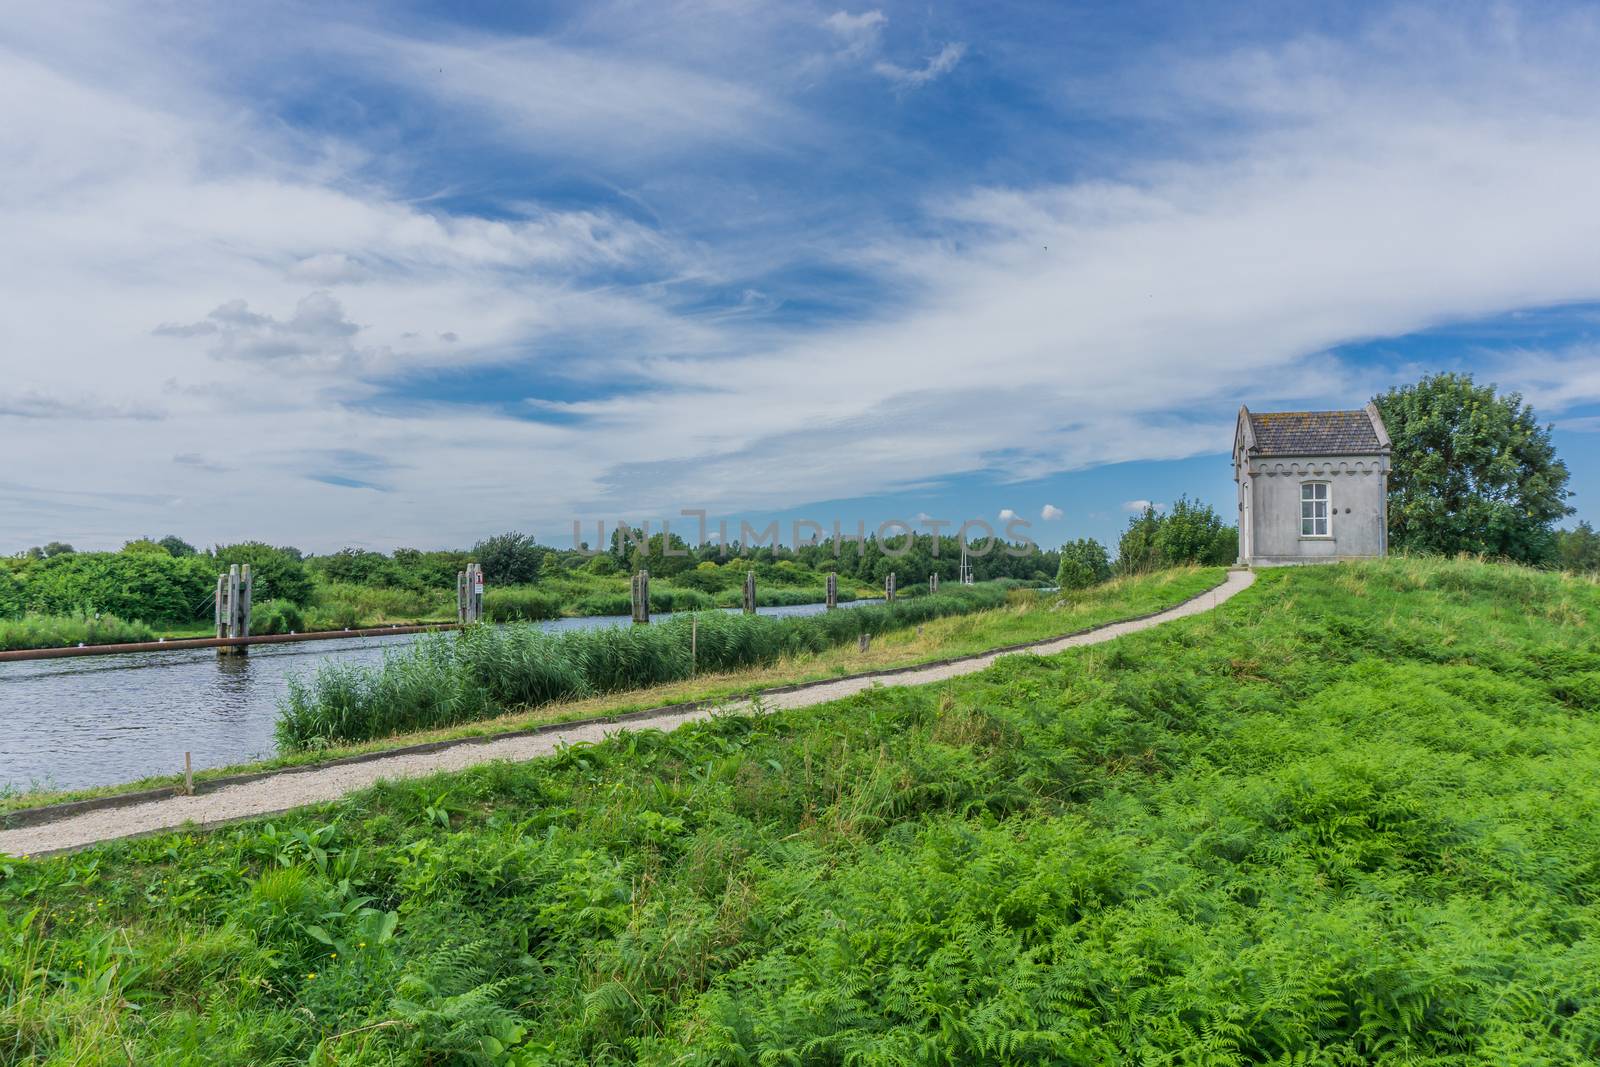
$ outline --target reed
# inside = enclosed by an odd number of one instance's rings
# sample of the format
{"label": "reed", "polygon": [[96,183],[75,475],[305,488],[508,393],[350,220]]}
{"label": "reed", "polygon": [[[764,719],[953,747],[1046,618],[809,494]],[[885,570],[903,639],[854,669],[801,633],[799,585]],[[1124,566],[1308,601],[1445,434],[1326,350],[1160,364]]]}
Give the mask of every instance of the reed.
{"label": "reed", "polygon": [[[941,617],[998,607],[1006,602],[1009,588],[1003,583],[986,583],[892,604],[872,605],[802,617],[775,618],[714,611],[679,615],[659,625],[610,627],[552,635],[525,624],[473,627],[459,634],[433,635],[387,655],[379,666],[327,663],[309,678],[293,678],[281,706],[276,735],[283,749],[298,750],[449,726],[541,704],[683,680],[698,671],[728,671],[773,664],[783,656],[819,652],[854,640],[861,634],[878,634]],[[698,627],[695,659],[690,656],[690,625]]]}

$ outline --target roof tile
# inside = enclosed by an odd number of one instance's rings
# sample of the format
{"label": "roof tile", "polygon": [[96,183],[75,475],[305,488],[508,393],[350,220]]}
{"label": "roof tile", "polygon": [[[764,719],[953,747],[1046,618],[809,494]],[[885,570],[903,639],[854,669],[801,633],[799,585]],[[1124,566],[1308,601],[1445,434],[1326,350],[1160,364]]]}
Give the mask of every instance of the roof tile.
{"label": "roof tile", "polygon": [[1380,453],[1383,448],[1366,410],[1345,411],[1249,413],[1256,444],[1255,454],[1264,456],[1285,455],[1332,455]]}

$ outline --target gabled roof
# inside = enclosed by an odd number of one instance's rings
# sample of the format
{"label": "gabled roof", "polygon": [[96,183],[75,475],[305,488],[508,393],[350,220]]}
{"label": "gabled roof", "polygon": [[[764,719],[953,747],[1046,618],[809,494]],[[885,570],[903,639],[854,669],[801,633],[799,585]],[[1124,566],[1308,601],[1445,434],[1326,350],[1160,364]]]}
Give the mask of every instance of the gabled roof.
{"label": "gabled roof", "polygon": [[1289,412],[1270,412],[1254,413],[1241,406],[1239,432],[1242,436],[1245,449],[1255,456],[1294,456],[1376,454],[1389,451],[1390,443],[1385,427],[1375,405],[1369,403],[1364,409],[1351,411]]}

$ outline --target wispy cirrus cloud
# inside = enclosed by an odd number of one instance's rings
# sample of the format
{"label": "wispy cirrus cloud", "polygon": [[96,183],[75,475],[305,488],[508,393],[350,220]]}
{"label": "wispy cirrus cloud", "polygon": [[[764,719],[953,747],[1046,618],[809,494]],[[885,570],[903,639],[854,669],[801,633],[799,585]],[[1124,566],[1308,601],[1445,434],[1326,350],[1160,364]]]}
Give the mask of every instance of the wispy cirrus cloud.
{"label": "wispy cirrus cloud", "polygon": [[907,68],[885,60],[874,62],[873,70],[901,89],[913,89],[923,86],[949,72],[955,68],[966,52],[966,44],[959,42],[952,42],[944,45],[939,51],[919,67]]}

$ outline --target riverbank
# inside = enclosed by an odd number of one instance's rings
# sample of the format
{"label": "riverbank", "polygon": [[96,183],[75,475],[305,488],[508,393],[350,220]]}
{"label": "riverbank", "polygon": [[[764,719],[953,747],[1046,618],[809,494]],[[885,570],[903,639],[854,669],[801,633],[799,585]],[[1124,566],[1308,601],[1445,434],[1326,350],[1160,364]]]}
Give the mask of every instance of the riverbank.
{"label": "riverbank", "polygon": [[1255,575],[1246,571],[1230,571],[1221,583],[1163,610],[1090,627],[1062,637],[1010,644],[972,655],[948,658],[925,666],[894,668],[766,689],[739,700],[698,702],[520,731],[484,741],[412,745],[385,755],[339,760],[326,767],[245,776],[190,795],[129,798],[128,803],[14,812],[11,818],[23,825],[0,832],[0,853],[29,854],[69,849],[103,840],[144,834],[185,824],[215,825],[326,801],[386,780],[419,777],[495,761],[517,762],[556,752],[572,744],[598,742],[611,733],[671,729],[718,714],[762,713],[824,704],[881,685],[906,686],[927,684],[982,671],[1003,655],[1022,653],[1045,655],[1106,641],[1213,609],[1251,585]]}
{"label": "riverbank", "polygon": [[[1001,645],[1046,639],[1107,622],[1163,610],[1214,587],[1225,575],[1221,568],[1185,568],[1121,580],[1067,597],[1020,594],[1016,603],[1000,609],[930,622],[921,627],[882,635],[864,653],[854,646],[789,659],[765,668],[699,677],[632,692],[547,705],[534,711],[515,712],[494,719],[365,743],[235,763],[195,774],[201,784],[227,776],[290,767],[304,767],[415,744],[483,737],[585,718],[631,713],[660,706],[737,699],[757,690],[973,654]],[[93,798],[177,786],[182,776],[174,774],[85,789],[20,789],[0,798],[0,812],[47,803]]]}

